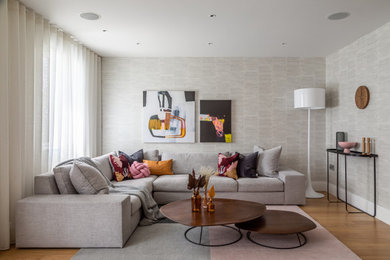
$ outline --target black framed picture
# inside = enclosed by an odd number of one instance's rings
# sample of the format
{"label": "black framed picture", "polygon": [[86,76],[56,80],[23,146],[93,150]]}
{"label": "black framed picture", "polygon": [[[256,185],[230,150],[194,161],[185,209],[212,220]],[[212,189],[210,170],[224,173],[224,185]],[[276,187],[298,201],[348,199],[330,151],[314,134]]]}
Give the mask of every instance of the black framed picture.
{"label": "black framed picture", "polygon": [[229,143],[232,141],[231,128],[231,100],[200,100],[200,142],[222,142]]}

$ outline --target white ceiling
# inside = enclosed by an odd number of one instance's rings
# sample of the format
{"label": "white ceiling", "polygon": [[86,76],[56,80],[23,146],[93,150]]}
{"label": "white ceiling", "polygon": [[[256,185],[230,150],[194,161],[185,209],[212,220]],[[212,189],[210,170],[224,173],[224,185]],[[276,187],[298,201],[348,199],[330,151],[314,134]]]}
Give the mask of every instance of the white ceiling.
{"label": "white ceiling", "polygon": [[[325,56],[332,53],[371,31],[390,21],[390,0],[21,0],[24,4],[39,13],[65,31],[73,35],[84,44],[102,56],[135,57],[157,56],[162,57],[261,57],[282,56],[298,57]],[[331,21],[326,18],[330,14],[341,11],[350,12],[351,16],[345,20]],[[83,20],[79,15],[83,12],[94,12],[100,15],[101,19],[94,21]],[[214,19],[209,18],[209,14],[217,14]],[[282,46],[282,42],[286,42],[287,46]]]}

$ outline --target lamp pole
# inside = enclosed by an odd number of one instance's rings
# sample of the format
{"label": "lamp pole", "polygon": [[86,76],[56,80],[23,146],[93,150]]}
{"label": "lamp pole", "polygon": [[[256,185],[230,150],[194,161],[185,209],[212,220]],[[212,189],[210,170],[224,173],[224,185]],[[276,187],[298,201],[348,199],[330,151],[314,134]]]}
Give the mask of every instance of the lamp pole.
{"label": "lamp pole", "polygon": [[312,186],[311,175],[311,163],[310,165],[311,157],[311,144],[310,140],[311,134],[310,128],[311,130],[311,110],[312,109],[308,108],[308,139],[307,143],[308,147],[307,148],[308,152],[307,161],[307,177],[306,188],[306,192],[305,194],[306,198],[322,198],[325,196],[324,195],[315,191],[314,190]]}

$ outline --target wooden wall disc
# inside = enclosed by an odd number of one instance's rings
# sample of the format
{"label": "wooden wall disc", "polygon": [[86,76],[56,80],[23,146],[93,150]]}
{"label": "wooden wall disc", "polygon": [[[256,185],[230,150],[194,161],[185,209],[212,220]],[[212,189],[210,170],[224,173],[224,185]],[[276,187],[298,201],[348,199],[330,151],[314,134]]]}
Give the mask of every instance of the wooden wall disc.
{"label": "wooden wall disc", "polygon": [[355,101],[356,105],[359,109],[363,109],[366,108],[369,103],[369,91],[367,87],[365,86],[361,86],[356,90],[355,97]]}

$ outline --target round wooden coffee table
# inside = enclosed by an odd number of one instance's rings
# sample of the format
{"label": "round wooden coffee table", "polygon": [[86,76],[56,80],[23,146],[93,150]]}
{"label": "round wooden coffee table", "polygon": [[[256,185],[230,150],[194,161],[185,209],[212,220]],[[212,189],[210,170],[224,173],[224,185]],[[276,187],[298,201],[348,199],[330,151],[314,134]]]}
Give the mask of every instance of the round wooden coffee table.
{"label": "round wooden coffee table", "polygon": [[[229,245],[239,241],[242,237],[240,230],[230,226],[225,226],[231,224],[235,224],[252,220],[258,218],[264,214],[266,208],[263,204],[247,201],[227,199],[214,199],[215,207],[215,212],[210,214],[207,210],[202,208],[200,212],[192,212],[190,199],[172,202],[161,207],[160,210],[163,215],[175,222],[191,227],[185,231],[184,236],[190,242],[199,245],[212,247]],[[203,226],[222,226],[229,228],[238,232],[239,237],[230,243],[218,244],[206,244],[202,243]],[[188,239],[187,233],[196,228],[200,228],[199,242]]]}
{"label": "round wooden coffee table", "polygon": [[[235,224],[240,229],[248,230],[247,234],[247,238],[252,242],[259,245],[270,248],[277,249],[291,249],[301,247],[307,243],[307,238],[302,232],[308,231],[316,228],[316,224],[309,219],[295,212],[288,211],[274,210],[267,210],[263,216],[259,218],[243,223]],[[290,247],[279,247],[268,245],[254,241],[251,237],[251,231],[262,234],[278,234],[283,235],[292,234],[296,234],[298,239],[299,245]],[[300,241],[302,237],[303,241]]]}

